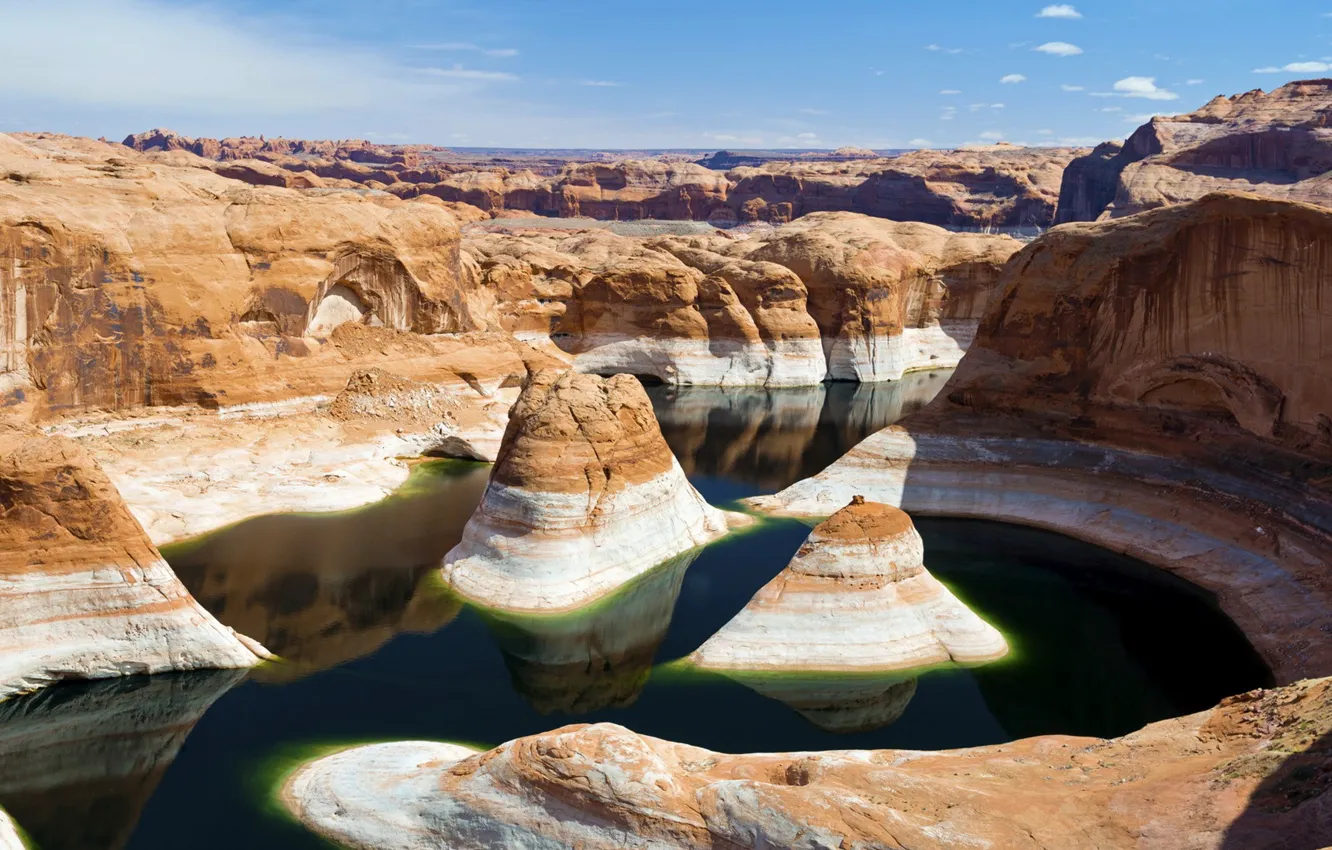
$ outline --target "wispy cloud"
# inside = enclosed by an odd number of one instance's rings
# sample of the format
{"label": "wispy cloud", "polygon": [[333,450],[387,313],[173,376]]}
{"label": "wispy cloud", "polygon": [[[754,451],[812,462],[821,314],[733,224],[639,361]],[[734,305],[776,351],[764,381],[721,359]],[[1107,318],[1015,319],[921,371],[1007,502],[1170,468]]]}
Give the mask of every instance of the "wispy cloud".
{"label": "wispy cloud", "polygon": [[1084,86],[1079,85],[1061,84],[1060,89],[1066,92],[1080,92],[1085,90]]}
{"label": "wispy cloud", "polygon": [[959,54],[963,52],[963,48],[946,48],[934,43],[925,46],[924,50],[935,52],[944,52],[950,54]]}
{"label": "wispy cloud", "polygon": [[981,132],[978,136],[982,139],[990,141],[1001,141],[1006,137],[1004,132],[991,130]]}
{"label": "wispy cloud", "polygon": [[1058,41],[1045,43],[1033,48],[1034,51],[1041,52],[1054,56],[1065,57],[1079,55],[1083,53],[1082,48],[1066,42]]}
{"label": "wispy cloud", "polygon": [[445,42],[413,45],[414,49],[432,51],[473,52],[496,58],[509,58],[519,55],[519,50],[512,48],[484,48],[471,42]]}
{"label": "wispy cloud", "polygon": [[938,94],[951,96],[954,95],[958,95],[962,93],[961,90],[955,89],[943,89]]}
{"label": "wispy cloud", "polygon": [[456,63],[453,67],[449,68],[428,67],[415,69],[418,73],[434,77],[463,80],[490,81],[514,81],[519,79],[516,75],[509,73],[468,68]]}
{"label": "wispy cloud", "polygon": [[606,87],[610,88],[623,87],[627,84],[614,81],[589,79],[581,80],[579,85],[591,87]]}
{"label": "wispy cloud", "polygon": [[1079,19],[1083,17],[1074,6],[1067,4],[1056,4],[1046,6],[1037,13],[1036,17],[1041,18],[1052,18]]}
{"label": "wispy cloud", "polygon": [[1149,121],[1153,118],[1165,114],[1160,112],[1150,112],[1152,113],[1128,114],[1123,116],[1123,120],[1128,123],[1137,124],[1143,124]]}
{"label": "wispy cloud", "polygon": [[812,108],[802,108],[797,110],[799,113],[812,116],[825,116],[830,114],[828,110]]}
{"label": "wispy cloud", "polygon": [[1253,73],[1279,73],[1283,72],[1298,73],[1321,73],[1332,70],[1332,64],[1322,61],[1305,61],[1290,63],[1282,67],[1268,66],[1254,69]]}
{"label": "wispy cloud", "polygon": [[1205,80],[1197,78],[1186,80],[1186,85],[1192,86],[1197,85],[1204,84]]}
{"label": "wispy cloud", "polygon": [[1023,82],[1028,79],[1025,75],[1015,73],[1006,75],[1000,78],[999,82],[1003,84],[1015,84]]}
{"label": "wispy cloud", "polygon": [[1130,76],[1117,81],[1113,86],[1114,92],[1126,97],[1141,98],[1153,100],[1174,100],[1178,98],[1178,94],[1161,88],[1156,85],[1155,77],[1135,76]]}
{"label": "wispy cloud", "polygon": [[914,138],[908,141],[908,146],[914,148],[928,148],[932,147],[932,143],[929,139],[921,138]]}

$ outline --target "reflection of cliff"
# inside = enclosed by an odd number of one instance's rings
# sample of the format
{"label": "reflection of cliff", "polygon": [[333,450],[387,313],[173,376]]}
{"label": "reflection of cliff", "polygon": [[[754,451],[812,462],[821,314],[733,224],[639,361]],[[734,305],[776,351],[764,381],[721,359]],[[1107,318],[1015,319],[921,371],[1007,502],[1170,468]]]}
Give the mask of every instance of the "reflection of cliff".
{"label": "reflection of cliff", "polygon": [[133,832],[142,809],[197,721],[214,701],[239,680],[243,672],[227,671],[132,678],[88,685],[65,685],[0,705],[0,803],[43,850],[114,850],[125,845]]}
{"label": "reflection of cliff", "polygon": [[462,527],[480,500],[488,475],[488,466],[445,461],[418,466],[407,484],[387,499],[360,510],[320,515],[274,515],[252,519],[193,542],[167,548],[167,558],[206,608],[226,624],[261,641],[288,664],[256,671],[257,677],[301,675],[369,654],[401,631],[433,632],[451,621],[459,607],[430,581],[445,553],[460,540]]}
{"label": "reflection of cliff", "polygon": [[630,706],[646,684],[658,647],[667,633],[686,570],[698,554],[696,549],[649,573],[612,598],[570,615],[546,617],[489,616],[492,635],[501,649],[516,689],[541,713],[582,714],[610,707]]}
{"label": "reflection of cliff", "polygon": [[910,373],[898,381],[875,383],[833,383],[811,387],[763,390],[755,389],[653,387],[649,389],[659,423],[668,444],[688,475],[721,475],[744,478],[764,488],[779,488],[819,472],[864,438],[926,405],[946,382],[950,371]]}
{"label": "reflection of cliff", "polygon": [[853,734],[887,727],[902,717],[916,691],[916,678],[855,676],[829,676],[823,677],[746,675],[742,673],[728,673],[727,675],[766,697],[785,703],[819,729],[838,734]]}

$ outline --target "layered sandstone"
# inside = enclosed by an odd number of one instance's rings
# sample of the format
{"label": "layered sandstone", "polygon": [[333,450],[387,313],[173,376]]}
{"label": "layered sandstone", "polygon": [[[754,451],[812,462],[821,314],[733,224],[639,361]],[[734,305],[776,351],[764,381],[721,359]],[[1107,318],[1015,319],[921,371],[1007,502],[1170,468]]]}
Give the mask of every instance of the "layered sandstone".
{"label": "layered sandstone", "polygon": [[1332,206],[1332,183],[1325,176],[1332,168],[1332,133],[1327,129],[1332,113],[1332,79],[1294,81],[1268,92],[1255,90],[1231,97],[1218,96],[1195,112],[1173,116],[1156,116],[1133,133],[1120,149],[1104,145],[1085,157],[1072,162],[1064,177],[1056,222],[1091,221],[1101,217],[1118,218],[1154,208],[1191,201],[1217,191],[1252,192],[1266,197]]}
{"label": "layered sandstone", "polygon": [[1005,656],[1008,647],[1001,634],[963,604],[924,567],[924,544],[910,519],[902,510],[857,498],[816,526],[787,567],[754,595],[746,607],[688,658],[700,668],[743,673],[858,673],[900,671],[949,663],[983,663]]}
{"label": "layered sandstone", "polygon": [[477,330],[496,324],[485,303],[472,299],[460,281],[458,226],[444,207],[352,191],[252,187],[201,168],[175,165],[119,147],[64,136],[6,136],[0,146],[0,203],[0,256],[14,261],[0,263],[0,392],[7,404],[30,402],[51,413],[185,403],[216,407],[316,393],[324,388],[302,387],[302,374],[340,323],[374,325],[421,334]]}
{"label": "layered sandstone", "polygon": [[464,258],[478,292],[492,292],[506,328],[532,339],[548,336],[573,357],[578,370],[599,373],[630,372],[681,385],[784,387],[815,385],[825,380],[894,381],[910,370],[952,368],[968,345],[1005,261],[1020,245],[1010,237],[955,233],[929,225],[891,222],[854,214],[823,212],[747,240],[720,236],[635,239],[598,231],[565,235],[472,234],[464,244]]}
{"label": "layered sandstone", "polygon": [[1327,766],[1332,758],[1332,683],[1324,678],[1234,697],[1200,714],[1151,724],[1142,730],[1114,740],[1052,736],[956,751],[833,751],[814,753],[727,755],[643,736],[611,724],[573,726],[511,742],[486,753],[465,758],[449,745],[419,743],[368,746],[314,762],[299,770],[283,788],[283,801],[307,826],[333,841],[388,850],[441,846],[468,848],[502,846],[606,848],[717,848],[912,847],[1067,848],[1071,850],[1179,846],[1222,850],[1318,847],[1332,837],[1332,797]]}
{"label": "layered sandstone", "polygon": [[119,850],[130,842],[142,812],[194,728],[210,706],[244,677],[240,671],[213,671],[143,678],[133,683],[105,682],[82,688],[54,689],[0,704],[0,801],[33,841],[33,846],[52,850],[88,848]]}
{"label": "layered sandstone", "polygon": [[604,379],[590,374],[539,372],[528,383],[511,412],[508,428],[482,503],[465,528],[461,542],[444,559],[445,580],[463,597],[490,608],[550,613],[581,608],[658,565],[727,533],[727,517],[707,504],[689,482],[662,437],[647,396],[636,379],[626,374]]}
{"label": "layered sandstone", "polygon": [[870,438],[822,473],[754,504],[780,513],[821,516],[858,494],[917,513],[997,519],[1056,530],[1147,561],[1214,592],[1223,610],[1240,625],[1281,682],[1332,672],[1332,585],[1324,565],[1332,559],[1332,309],[1332,212],[1317,207],[1235,194],[1220,194],[1121,220],[1059,227],[1027,247],[1007,266],[1000,294],[963,363],[931,407]]}
{"label": "layered sandstone", "polygon": [[0,700],[69,679],[91,679],[180,670],[246,668],[257,664],[263,649],[216,622],[187,592],[125,506],[118,492],[84,449],[67,439],[46,436],[28,426],[0,419]]}
{"label": "layered sandstone", "polygon": [[4,811],[0,809],[0,850],[26,850],[26,843],[20,834],[16,825]]}

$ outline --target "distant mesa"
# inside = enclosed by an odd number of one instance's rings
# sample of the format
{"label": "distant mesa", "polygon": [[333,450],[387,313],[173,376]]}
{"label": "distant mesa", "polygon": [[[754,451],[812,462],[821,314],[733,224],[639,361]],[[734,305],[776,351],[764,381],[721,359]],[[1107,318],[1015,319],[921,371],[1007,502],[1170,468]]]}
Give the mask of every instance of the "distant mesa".
{"label": "distant mesa", "polygon": [[454,591],[482,607],[534,613],[572,611],[605,597],[631,580],[680,555],[726,534],[729,518],[706,503],[687,479],[662,437],[650,403],[639,381],[627,374],[607,378],[552,370],[537,373],[528,381],[510,415],[508,428],[480,506],[466,525],[461,542],[444,558],[443,575]]}
{"label": "distant mesa", "polygon": [[878,673],[918,669],[946,663],[984,663],[1003,657],[1009,649],[1002,635],[963,604],[925,569],[923,540],[903,511],[858,497],[815,528],[787,567],[755,595],[743,610],[689,657],[700,668],[739,673]]}

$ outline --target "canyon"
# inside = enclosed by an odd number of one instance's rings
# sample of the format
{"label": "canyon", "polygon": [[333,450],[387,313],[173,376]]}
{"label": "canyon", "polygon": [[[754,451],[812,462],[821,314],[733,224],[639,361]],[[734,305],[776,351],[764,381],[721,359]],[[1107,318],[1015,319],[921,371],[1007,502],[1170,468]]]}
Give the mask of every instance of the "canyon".
{"label": "canyon", "polygon": [[[224,694],[253,711],[255,686],[430,694],[407,647],[447,630],[478,633],[524,705],[491,708],[541,722],[476,746],[415,740],[437,729],[416,717],[388,736],[414,739],[301,757],[277,794],[304,829],[354,847],[710,847],[1117,847],[1314,848],[1332,839],[1332,331],[1332,202],[1324,191],[1332,81],[1312,80],[1215,100],[1191,114],[1154,118],[1123,143],[1076,150],[995,146],[883,156],[855,149],[808,156],[480,155],[431,146],[257,138],[193,139],[158,129],[115,144],[44,133],[0,134],[0,755],[0,847],[23,846],[9,816],[42,846],[122,846],[190,731]],[[728,754],[600,721],[662,688],[764,702],[821,734],[858,735],[914,722],[964,693],[995,706],[1060,698],[981,674],[930,690],[940,671],[1021,669],[1025,646],[940,572],[916,528],[934,516],[1043,528],[1134,559],[1196,592],[1240,631],[1274,684],[1084,738],[988,717],[998,737],[922,749],[876,739]],[[719,618],[725,570],[689,582],[708,558],[773,567]],[[683,645],[671,622],[694,617],[709,636]],[[449,686],[466,699],[469,668],[450,668]],[[1051,226],[1030,242],[990,231]],[[784,534],[797,542],[774,564],[768,546]],[[402,652],[385,671],[356,665]],[[333,718],[320,734],[352,740]],[[596,717],[562,728],[550,715]]]}

